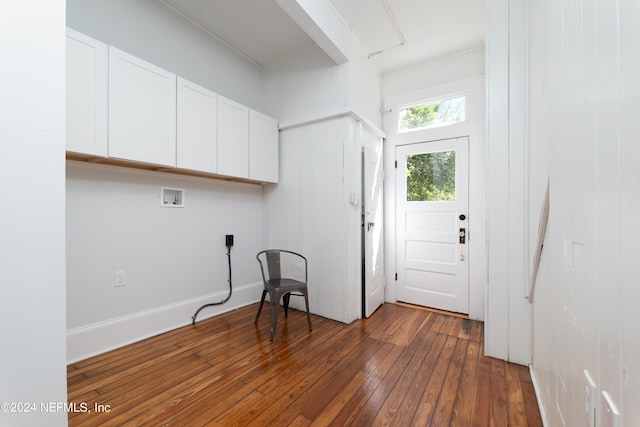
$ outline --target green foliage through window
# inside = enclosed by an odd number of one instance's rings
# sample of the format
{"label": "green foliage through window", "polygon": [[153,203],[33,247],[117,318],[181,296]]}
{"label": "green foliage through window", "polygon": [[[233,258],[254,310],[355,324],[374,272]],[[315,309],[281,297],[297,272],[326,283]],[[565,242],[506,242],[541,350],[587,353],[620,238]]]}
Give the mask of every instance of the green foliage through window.
{"label": "green foliage through window", "polygon": [[455,178],[455,151],[444,151],[410,155],[406,158],[407,201],[452,201],[456,200]]}
{"label": "green foliage through window", "polygon": [[398,128],[400,132],[431,127],[436,126],[461,122],[465,121],[466,101],[466,96],[462,96],[433,102],[407,107],[400,110]]}

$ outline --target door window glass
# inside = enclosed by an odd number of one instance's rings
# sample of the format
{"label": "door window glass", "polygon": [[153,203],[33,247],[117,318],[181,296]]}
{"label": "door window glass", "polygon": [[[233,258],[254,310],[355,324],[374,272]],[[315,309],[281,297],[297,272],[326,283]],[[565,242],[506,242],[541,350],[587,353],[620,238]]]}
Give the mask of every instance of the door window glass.
{"label": "door window glass", "polygon": [[434,152],[410,155],[406,156],[406,166],[407,201],[452,201],[456,200],[455,176],[455,163],[456,154],[454,149],[450,151]]}

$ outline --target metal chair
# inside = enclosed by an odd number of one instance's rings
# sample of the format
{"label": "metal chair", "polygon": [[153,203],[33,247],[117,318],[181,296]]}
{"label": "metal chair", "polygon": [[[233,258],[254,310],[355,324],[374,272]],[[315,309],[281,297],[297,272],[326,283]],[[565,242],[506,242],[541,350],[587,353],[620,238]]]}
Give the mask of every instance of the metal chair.
{"label": "metal chair", "polygon": [[299,254],[288,250],[270,249],[259,252],[256,257],[260,265],[264,285],[261,300],[255,320],[257,324],[264,303],[266,294],[269,293],[270,299],[270,340],[273,342],[280,300],[282,297],[284,305],[286,318],[288,314],[290,295],[304,296],[309,331],[312,330],[309,308],[307,285],[307,259]]}

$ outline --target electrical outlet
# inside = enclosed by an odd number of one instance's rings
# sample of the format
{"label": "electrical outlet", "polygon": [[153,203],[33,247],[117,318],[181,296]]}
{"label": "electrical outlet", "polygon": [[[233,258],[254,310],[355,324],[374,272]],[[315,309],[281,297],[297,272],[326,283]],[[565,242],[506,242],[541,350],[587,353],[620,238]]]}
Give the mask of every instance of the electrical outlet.
{"label": "electrical outlet", "polygon": [[116,271],[115,272],[115,282],[114,286],[117,287],[125,286],[126,285],[125,272],[124,270],[118,270]]}

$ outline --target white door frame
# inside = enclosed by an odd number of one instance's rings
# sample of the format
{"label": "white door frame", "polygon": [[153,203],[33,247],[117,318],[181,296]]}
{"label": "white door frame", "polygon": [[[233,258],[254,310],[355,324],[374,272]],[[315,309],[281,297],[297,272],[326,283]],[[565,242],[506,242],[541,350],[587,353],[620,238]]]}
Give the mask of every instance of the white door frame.
{"label": "white door frame", "polygon": [[[385,302],[397,302],[396,262],[395,199],[395,186],[394,160],[396,146],[426,141],[446,139],[469,136],[469,229],[474,230],[467,249],[472,260],[469,265],[469,318],[476,320],[485,320],[486,255],[485,250],[486,219],[485,206],[486,179],[485,172],[485,83],[484,76],[478,76],[399,95],[388,96],[384,98],[383,109],[387,111],[383,117],[386,136],[384,147],[384,163],[385,175],[384,186],[385,246],[385,269],[386,279]],[[397,133],[398,111],[399,107],[417,103],[427,100],[439,99],[458,94],[467,94],[466,122],[424,130]]]}

